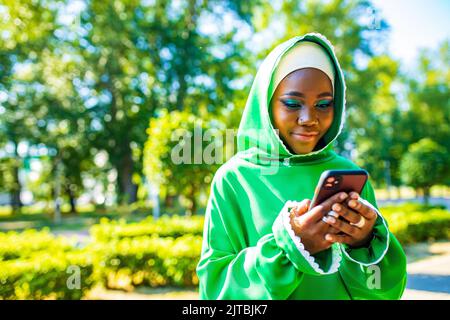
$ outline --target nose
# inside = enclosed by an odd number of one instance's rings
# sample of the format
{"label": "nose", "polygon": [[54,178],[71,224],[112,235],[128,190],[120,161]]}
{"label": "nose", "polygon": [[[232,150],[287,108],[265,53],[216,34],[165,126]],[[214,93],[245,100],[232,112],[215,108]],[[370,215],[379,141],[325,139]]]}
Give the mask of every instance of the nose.
{"label": "nose", "polygon": [[318,118],[314,108],[308,107],[304,107],[299,110],[297,121],[299,125],[317,125],[318,123]]}

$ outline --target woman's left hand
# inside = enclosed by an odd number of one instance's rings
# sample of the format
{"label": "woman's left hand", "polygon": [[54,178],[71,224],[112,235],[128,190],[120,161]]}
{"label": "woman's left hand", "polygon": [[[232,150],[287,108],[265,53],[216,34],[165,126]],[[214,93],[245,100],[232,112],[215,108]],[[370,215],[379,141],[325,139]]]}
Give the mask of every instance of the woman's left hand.
{"label": "woman's left hand", "polygon": [[330,215],[325,216],[322,220],[343,233],[340,234],[333,234],[329,233],[325,235],[325,239],[332,242],[344,243],[354,247],[357,247],[365,244],[372,239],[374,226],[378,215],[372,208],[358,201],[359,197],[358,193],[351,191],[349,200],[346,205],[342,203],[334,203],[331,209],[346,220],[339,219]]}

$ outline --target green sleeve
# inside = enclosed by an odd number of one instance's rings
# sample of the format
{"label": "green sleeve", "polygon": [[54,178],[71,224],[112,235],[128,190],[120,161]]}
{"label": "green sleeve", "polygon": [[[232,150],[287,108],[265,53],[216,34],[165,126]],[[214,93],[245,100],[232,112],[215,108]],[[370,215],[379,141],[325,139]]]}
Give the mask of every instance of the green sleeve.
{"label": "green sleeve", "polygon": [[289,216],[287,209],[290,202],[285,205],[273,223],[272,232],[261,236],[255,245],[247,246],[248,235],[239,226],[240,217],[235,195],[228,191],[231,187],[226,187],[224,181],[213,181],[211,192],[206,211],[202,250],[200,260],[197,266],[197,274],[199,278],[199,287],[200,299],[287,299],[301,283],[302,278],[305,273],[317,275],[337,272],[339,264],[336,257],[341,258],[338,245],[328,253],[322,253],[319,259],[315,260],[304,250],[300,250],[301,244],[298,238],[294,243],[292,228],[288,231],[285,227],[286,220]]}
{"label": "green sleeve", "polygon": [[400,299],[406,286],[406,257],[400,244],[393,234],[389,230],[387,222],[382,216],[376,202],[374,190],[369,181],[368,182],[361,195],[362,200],[372,206],[379,213],[374,228],[374,236],[370,243],[367,247],[352,249],[345,245],[341,245],[341,249],[343,256],[339,272],[352,299]]}

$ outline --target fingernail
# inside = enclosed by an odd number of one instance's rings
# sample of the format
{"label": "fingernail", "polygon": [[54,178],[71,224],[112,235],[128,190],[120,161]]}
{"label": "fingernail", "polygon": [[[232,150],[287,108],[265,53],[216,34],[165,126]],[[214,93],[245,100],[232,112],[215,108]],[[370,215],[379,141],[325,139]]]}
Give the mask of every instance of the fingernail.
{"label": "fingernail", "polygon": [[349,206],[353,208],[356,206],[356,202],[352,200],[352,201],[349,202]]}
{"label": "fingernail", "polygon": [[332,208],[334,211],[340,211],[341,210],[341,206],[338,204],[334,204]]}
{"label": "fingernail", "polygon": [[345,193],[344,193],[340,195],[340,199],[343,200],[347,198],[347,194]]}
{"label": "fingernail", "polygon": [[330,241],[332,240],[332,238],[330,234],[326,234],[325,236],[325,240]]}
{"label": "fingernail", "polygon": [[331,216],[327,216],[326,219],[327,222],[334,224],[336,221],[336,219],[335,218]]}

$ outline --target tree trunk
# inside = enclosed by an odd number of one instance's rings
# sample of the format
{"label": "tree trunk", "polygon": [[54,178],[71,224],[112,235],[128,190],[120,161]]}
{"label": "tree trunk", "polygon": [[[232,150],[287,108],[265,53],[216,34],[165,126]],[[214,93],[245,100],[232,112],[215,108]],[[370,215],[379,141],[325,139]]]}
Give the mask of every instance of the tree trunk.
{"label": "tree trunk", "polygon": [[179,75],[179,89],[178,89],[176,105],[178,110],[183,110],[187,87],[186,80],[184,79],[185,75],[184,73],[183,73]]}
{"label": "tree trunk", "polygon": [[424,204],[427,205],[429,204],[430,191],[430,187],[424,187],[423,190],[423,196]]}
{"label": "tree trunk", "polygon": [[397,186],[396,191],[397,189],[397,195],[398,199],[401,199],[402,198],[401,187],[402,186]]}
{"label": "tree trunk", "polygon": [[124,203],[125,201],[129,204],[136,202],[137,198],[137,186],[132,182],[133,168],[133,160],[131,154],[131,149],[130,152],[125,155],[120,162],[120,165],[116,168],[118,173],[119,200],[120,203]]}
{"label": "tree trunk", "polygon": [[191,201],[191,205],[188,211],[186,211],[186,215],[189,216],[195,215],[197,210],[197,203],[195,195],[195,188],[196,187],[192,186],[190,191],[189,194],[189,200]]}
{"label": "tree trunk", "polygon": [[164,206],[165,208],[169,208],[173,207],[173,201],[174,197],[168,194],[166,194],[164,201]]}
{"label": "tree trunk", "polygon": [[[21,188],[22,188],[19,177],[19,166],[15,161],[13,169],[14,184],[12,189],[10,193],[10,195],[12,210],[13,215],[16,214],[20,213],[21,209],[23,206],[23,204],[20,197],[21,193]],[[18,161],[19,157],[17,150],[17,143],[16,145],[15,152],[15,156],[16,156],[15,160]]]}
{"label": "tree trunk", "polygon": [[191,215],[195,215],[197,211],[197,202],[195,198],[195,196],[192,200],[191,211]]}
{"label": "tree trunk", "polygon": [[75,214],[77,213],[76,206],[76,198],[75,194],[70,186],[70,185],[66,187],[66,191],[69,198],[70,209],[70,213],[74,213]]}
{"label": "tree trunk", "polygon": [[[119,145],[119,150],[122,149],[118,157],[117,153],[110,152],[109,157],[118,159],[115,166],[117,173],[117,177],[118,203],[124,204],[125,202],[129,204],[136,202],[137,196],[137,186],[133,184],[132,180],[133,170],[133,165],[132,152],[130,145],[129,137],[125,135],[124,139],[116,140]],[[123,101],[120,93],[116,91],[112,75],[107,83],[107,88],[111,94],[111,106],[110,108],[111,122],[108,123],[107,128],[116,137],[113,132],[116,132],[117,127],[122,125],[117,119],[117,112],[120,106],[123,106]],[[108,63],[107,67],[111,74],[114,70],[111,73],[111,65]],[[116,138],[123,138],[121,136]]]}

